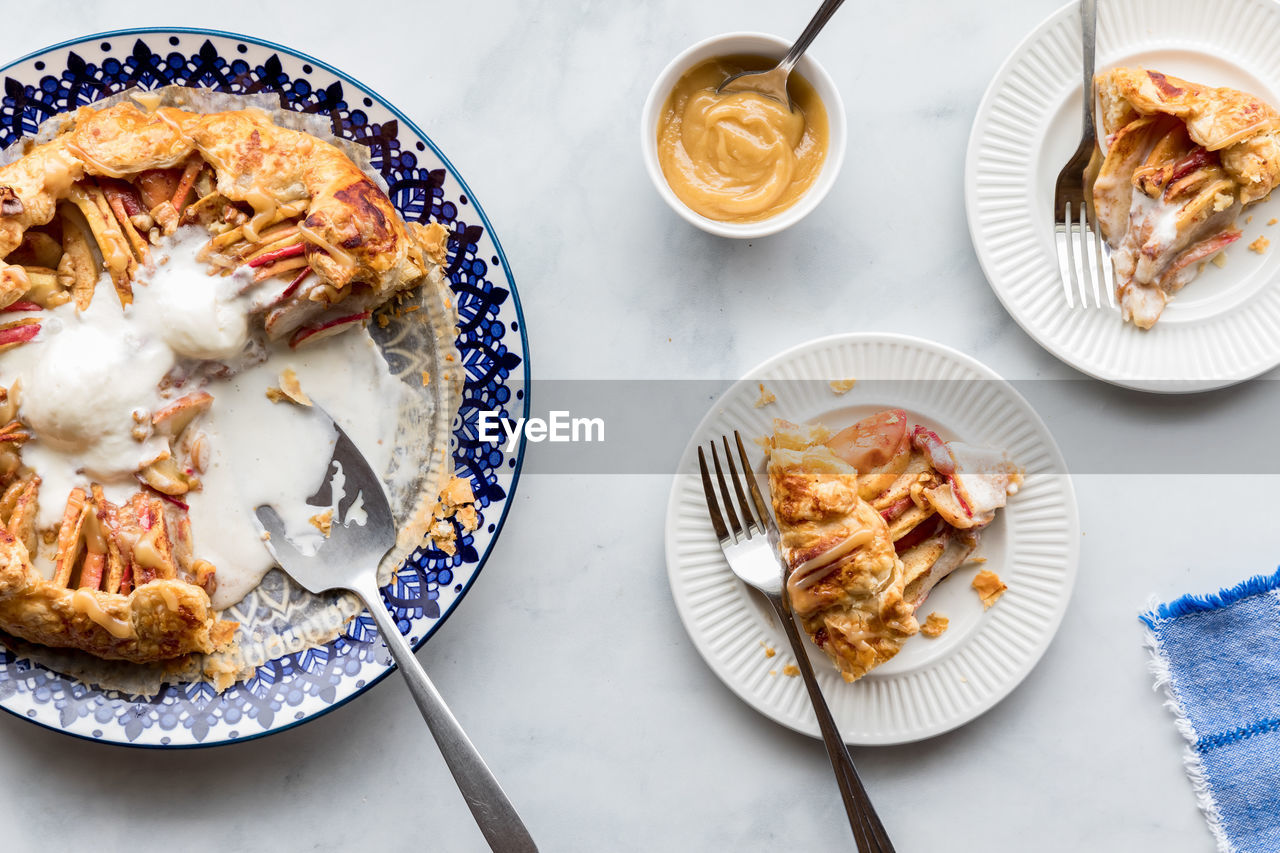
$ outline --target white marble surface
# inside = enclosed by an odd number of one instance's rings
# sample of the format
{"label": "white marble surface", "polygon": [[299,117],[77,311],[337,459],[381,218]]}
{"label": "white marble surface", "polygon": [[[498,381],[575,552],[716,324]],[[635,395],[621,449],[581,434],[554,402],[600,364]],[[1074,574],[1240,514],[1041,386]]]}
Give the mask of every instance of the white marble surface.
{"label": "white marble surface", "polygon": [[[843,176],[817,213],[790,232],[751,244],[712,239],[678,220],[651,190],[638,159],[637,114],[651,80],[672,54],[699,38],[732,28],[797,33],[813,3],[701,2],[268,3],[231,0],[185,7],[121,0],[111,3],[23,3],[6,9],[3,60],[96,29],[159,24],[228,27],[282,42],[332,62],[383,93],[429,132],[466,176],[503,239],[523,297],[537,378],[732,378],[777,350],[820,334],[857,330],[907,331],[959,347],[1012,378],[1078,378],[1019,331],[984,284],[964,225],[961,170],[972,114],[998,63],[1059,1],[849,3],[813,48],[838,81],[851,114],[851,145]],[[419,655],[548,851],[852,849],[822,745],[779,728],[740,703],[706,668],[681,629],[666,585],[661,533],[669,476],[596,477],[547,474],[525,478],[493,558],[459,610]],[[855,758],[900,851],[1211,850],[1211,843],[1181,769],[1179,737],[1150,687],[1136,614],[1150,597],[1214,588],[1275,565],[1273,477],[1087,475],[1076,478],[1085,535],[1079,584],[1060,633],[1038,668],[1006,701],[964,729],[912,746],[855,750]],[[183,835],[183,849],[482,850],[480,837],[398,678],[318,721],[252,744],[171,754],[86,744],[0,714],[0,787],[7,809],[4,850],[34,850],[53,833],[65,849],[123,849]],[[1108,394],[1099,414],[1158,430],[1165,409],[1139,394]],[[1230,393],[1205,404],[1243,405]]]}

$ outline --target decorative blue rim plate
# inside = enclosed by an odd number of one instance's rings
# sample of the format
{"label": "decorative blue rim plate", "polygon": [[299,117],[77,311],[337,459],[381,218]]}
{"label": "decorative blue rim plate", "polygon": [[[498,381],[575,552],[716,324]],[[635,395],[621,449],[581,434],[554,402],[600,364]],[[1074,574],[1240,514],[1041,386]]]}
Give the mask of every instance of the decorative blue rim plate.
{"label": "decorative blue rim plate", "polygon": [[[515,282],[493,228],[460,175],[431,139],[401,112],[354,78],[310,56],[268,41],[227,32],[184,28],[144,28],[99,33],[60,43],[1,67],[0,148],[33,134],[44,120],[132,87],[147,89],[177,84],[241,94],[277,92],[285,109],[329,115],[334,134],[369,147],[373,165],[388,183],[391,200],[407,221],[437,221],[450,230],[448,276],[459,314],[457,346],[465,369],[464,389],[451,440],[455,473],[471,480],[482,522],[475,532],[459,538],[455,557],[425,546],[405,561],[383,594],[403,632],[419,648],[457,606],[484,565],[505,520],[523,460],[524,442],[511,454],[494,442],[480,442],[477,422],[480,411],[529,414],[527,338]],[[0,708],[46,727],[91,740],[158,748],[200,747],[244,741],[296,726],[352,700],[394,669],[369,615],[361,614],[339,637],[322,647],[280,657],[259,667],[251,678],[218,695],[208,684],[170,685],[159,695],[145,700],[95,688],[35,665],[0,645]]]}

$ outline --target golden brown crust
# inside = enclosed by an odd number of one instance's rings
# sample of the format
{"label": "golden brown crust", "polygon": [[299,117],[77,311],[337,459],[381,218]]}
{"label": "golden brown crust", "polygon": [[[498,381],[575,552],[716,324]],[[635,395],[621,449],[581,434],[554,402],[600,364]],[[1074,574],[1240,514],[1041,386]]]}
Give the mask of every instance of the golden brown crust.
{"label": "golden brown crust", "polygon": [[67,151],[62,137],[51,142],[36,146],[21,159],[0,168],[0,187],[9,188],[21,203],[21,211],[14,214],[0,213],[0,258],[5,257],[19,246],[27,228],[50,223],[55,213],[56,201],[67,193],[74,182],[84,175],[83,163]]}
{"label": "golden brown crust", "polygon": [[920,633],[928,638],[935,639],[943,634],[949,626],[949,618],[936,612],[929,614],[924,624],[921,626]]}
{"label": "golden brown crust", "polygon": [[[908,638],[921,630],[915,614],[934,585],[965,562],[977,546],[979,533],[1022,480],[1021,471],[1001,452],[945,441],[923,426],[911,428],[904,410],[885,410],[833,435],[820,424],[798,425],[777,419],[774,433],[766,442],[771,499],[779,531],[779,551],[788,571],[787,589],[793,609],[811,638],[832,660],[850,682],[894,657]],[[934,619],[929,630],[940,634],[945,625]]]}
{"label": "golden brown crust", "polygon": [[1222,165],[1240,186],[1242,205],[1263,197],[1280,182],[1280,113],[1256,96],[1230,88],[1204,86],[1152,70],[1140,68],[1116,68],[1097,76],[1097,85],[1102,106],[1103,125],[1108,134],[1114,133],[1138,117],[1156,114],[1175,116],[1184,122],[1191,140],[1208,150],[1221,152]]}
{"label": "golden brown crust", "polygon": [[[200,259],[220,268],[249,267],[255,281],[277,281],[260,318],[268,336],[298,344],[362,321],[370,309],[429,277],[438,278],[447,256],[448,232],[441,225],[404,224],[384,192],[339,148],[305,132],[277,126],[264,111],[253,109],[204,114],[169,108],[146,110],[126,101],[104,109],[82,108],[61,127],[59,135],[0,169],[0,308],[23,297],[47,308],[92,294],[100,264],[128,305],[133,272],[150,261],[150,246],[182,225],[204,225],[211,233]],[[78,648],[101,657],[146,662],[215,651],[230,642],[235,624],[218,620],[209,605],[215,569],[191,553],[189,521],[183,514],[168,519],[160,499],[140,494],[124,506],[111,506],[96,489],[91,502],[82,488],[73,493],[60,531],[54,579],[46,581],[32,565],[36,477],[12,495],[0,550],[0,629],[44,645]],[[165,495],[176,496],[193,486],[170,459],[143,468],[140,479]],[[466,530],[476,525],[474,507],[458,505],[452,512]],[[86,524],[95,530],[95,551],[87,553]],[[53,246],[49,261],[38,260],[41,243]],[[37,230],[56,220],[48,233]]]}
{"label": "golden brown crust", "polygon": [[66,132],[0,170],[0,187],[11,187],[25,210],[17,216],[0,216],[0,259],[16,249],[26,228],[47,224],[53,218],[57,201],[68,196],[73,182],[84,175],[118,179],[155,169],[175,168],[197,156],[214,168],[217,192],[229,200],[253,208],[246,228],[265,227],[283,209],[298,208],[306,259],[315,275],[268,318],[267,331],[274,339],[287,336],[306,324],[332,318],[325,312],[342,306],[339,316],[367,311],[436,270],[444,257],[444,230],[438,226],[406,226],[382,190],[338,148],[307,133],[275,125],[266,113],[254,109],[204,114],[167,107],[148,113],[127,101],[105,109],[81,108]]}
{"label": "golden brown crust", "polygon": [[[820,443],[828,434],[822,427],[797,426],[779,420],[775,425],[769,464],[770,493],[780,533],[780,551],[790,574],[788,585],[792,605],[807,632],[838,666],[845,680],[853,681],[896,655],[905,639],[919,630],[911,607],[904,598],[906,580],[887,525],[880,513],[859,495],[858,472]],[[810,566],[831,554],[838,554],[828,565],[809,575]]]}
{"label": "golden brown crust", "polygon": [[127,103],[103,110],[85,107],[77,111],[72,128],[68,134],[55,140],[64,142],[71,154],[84,163],[88,174],[118,178],[147,170],[179,166],[192,152],[192,145],[169,124]]}
{"label": "golden brown crust", "polygon": [[974,577],[971,586],[977,592],[985,610],[991,607],[1004,593],[1008,588],[996,573],[989,570],[982,570]]}
{"label": "golden brown crust", "polygon": [[236,624],[216,619],[207,595],[200,587],[175,579],[158,579],[137,588],[129,595],[61,588],[44,579],[32,565],[25,546],[0,527],[0,628],[25,640],[49,646],[80,649],[100,657],[141,663],[172,659],[190,653],[209,653],[229,644]]}

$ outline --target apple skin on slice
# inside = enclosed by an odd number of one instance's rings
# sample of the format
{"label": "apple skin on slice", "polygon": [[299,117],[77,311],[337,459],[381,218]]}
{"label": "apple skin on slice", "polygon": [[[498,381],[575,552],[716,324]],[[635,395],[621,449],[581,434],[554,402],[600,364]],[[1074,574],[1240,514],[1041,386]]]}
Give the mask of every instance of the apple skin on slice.
{"label": "apple skin on slice", "polygon": [[19,300],[1,309],[0,313],[37,312],[43,310],[43,306],[28,300]]}
{"label": "apple skin on slice", "polygon": [[371,316],[370,312],[366,311],[360,313],[346,316],[299,329],[291,336],[289,344],[291,348],[297,348],[302,345],[313,343],[341,332],[351,325],[362,322]]}
{"label": "apple skin on slice", "polygon": [[837,433],[826,442],[826,446],[837,456],[855,468],[859,474],[859,495],[867,501],[884,492],[906,468],[910,460],[911,448],[906,411],[893,408],[868,417]]}
{"label": "apple skin on slice", "polygon": [[41,326],[37,320],[31,318],[0,326],[0,352],[7,350],[30,341],[39,333]]}

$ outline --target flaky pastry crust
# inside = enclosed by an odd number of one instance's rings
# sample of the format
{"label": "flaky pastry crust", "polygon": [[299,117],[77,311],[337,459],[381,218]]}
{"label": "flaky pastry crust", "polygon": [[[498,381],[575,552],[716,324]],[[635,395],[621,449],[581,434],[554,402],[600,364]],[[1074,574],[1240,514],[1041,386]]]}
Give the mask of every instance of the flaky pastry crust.
{"label": "flaky pastry crust", "polygon": [[204,114],[166,107],[148,113],[127,101],[105,109],[80,108],[60,135],[0,169],[0,189],[9,188],[20,202],[9,215],[0,210],[0,259],[19,247],[26,229],[50,223],[58,201],[71,195],[76,182],[88,177],[118,179],[203,161],[214,169],[218,197],[250,207],[253,212],[242,228],[248,238],[276,223],[296,218],[308,267],[315,275],[267,315],[264,326],[272,339],[292,335],[308,325],[366,312],[438,270],[446,255],[446,234],[442,226],[405,224],[380,188],[338,148],[307,133],[275,125],[266,113],[253,109]]}
{"label": "flaky pastry crust", "polygon": [[[919,632],[912,608],[905,600],[906,579],[885,520],[859,495],[858,472],[819,442],[828,436],[821,426],[798,426],[779,421],[775,426],[768,472],[773,509],[779,526],[781,555],[791,574],[788,586],[792,607],[807,632],[834,661],[847,681],[855,680],[896,655],[907,637]],[[806,566],[861,533],[863,540],[857,547],[835,559],[833,567],[811,582],[797,579]]]}
{"label": "flaky pastry crust", "polygon": [[1096,83],[1108,145],[1093,184],[1093,201],[1101,231],[1110,246],[1116,292],[1123,319],[1145,330],[1154,326],[1172,296],[1197,276],[1203,265],[1243,235],[1234,223],[1240,209],[1267,196],[1280,180],[1280,113],[1253,95],[1233,89],[1205,86],[1143,68],[1117,68],[1097,76]]}
{"label": "flaky pastry crust", "polygon": [[812,639],[833,661],[847,681],[854,681],[894,657],[908,638],[921,631],[916,614],[934,585],[970,558],[982,530],[1021,482],[1021,471],[1002,453],[943,440],[923,425],[912,426],[903,410],[885,410],[833,435],[821,424],[798,425],[778,419],[767,442],[769,485],[791,607]]}
{"label": "flaky pastry crust", "polygon": [[32,563],[23,543],[0,526],[0,625],[8,632],[32,642],[55,647],[76,648],[103,658],[144,663],[171,659],[192,653],[210,653],[230,642],[236,623],[216,619],[206,592],[198,586],[175,579],[155,579],[126,595],[95,590],[59,588],[41,576]]}
{"label": "flaky pastry crust", "polygon": [[[152,247],[185,225],[204,225],[211,237],[196,257],[224,275],[246,266],[266,294],[253,315],[267,336],[299,346],[366,321],[372,309],[429,278],[438,282],[447,253],[444,227],[404,223],[383,191],[339,148],[307,133],[279,126],[261,109],[200,113],[169,107],[148,110],[125,101],[104,109],[84,107],[65,120],[54,139],[26,148],[22,157],[0,168],[0,311],[35,312],[74,301],[80,311],[88,307],[100,276],[109,278],[124,306],[131,302],[134,274],[153,263]],[[122,506],[77,487],[69,497],[58,532],[34,530],[41,478],[21,464],[20,446],[32,436],[16,418],[16,386],[0,394],[0,629],[43,645],[77,648],[104,658],[149,662],[220,650],[230,644],[235,624],[217,619],[209,604],[216,569],[191,553],[190,529],[182,494],[200,487],[189,458],[202,439],[190,424],[208,407],[212,396],[198,389],[137,421],[137,430],[168,434],[172,451],[136,472],[145,490]],[[38,317],[26,316],[0,326],[0,351],[28,343],[40,329]],[[53,577],[47,580],[31,563],[40,536],[57,549]]]}
{"label": "flaky pastry crust", "polygon": [[1221,152],[1222,165],[1240,186],[1240,200],[1243,205],[1263,197],[1280,182],[1280,116],[1275,109],[1255,96],[1235,89],[1204,86],[1152,70],[1137,68],[1116,68],[1097,76],[1097,83],[1105,132],[1112,134],[1139,116],[1165,114],[1182,120],[1192,141],[1210,151]]}

